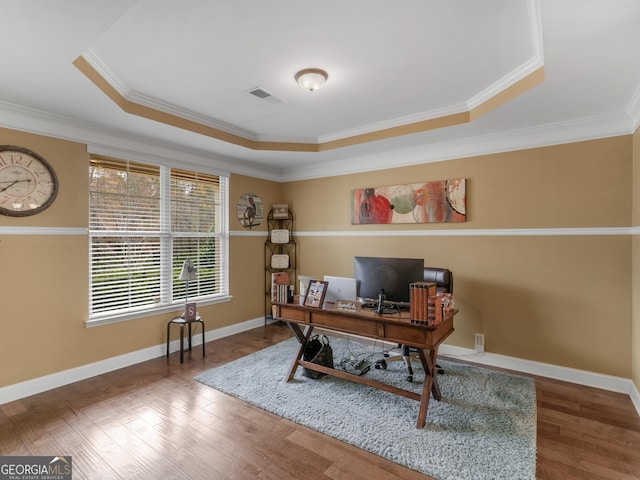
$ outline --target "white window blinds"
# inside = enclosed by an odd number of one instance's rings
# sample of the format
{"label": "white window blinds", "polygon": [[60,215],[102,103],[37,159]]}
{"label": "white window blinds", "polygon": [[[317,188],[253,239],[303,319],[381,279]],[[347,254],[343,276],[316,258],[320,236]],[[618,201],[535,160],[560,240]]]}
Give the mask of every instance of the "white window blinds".
{"label": "white window blinds", "polygon": [[[221,187],[219,177],[173,169],[171,173],[171,230],[173,238],[173,259],[174,283],[178,278],[184,259],[188,258],[192,260],[198,270],[198,280],[189,282],[189,298],[213,295],[221,291],[224,278],[223,249],[221,232],[222,206],[220,196]],[[173,300],[184,298],[184,290],[174,289]]]}
{"label": "white window blinds", "polygon": [[188,257],[199,271],[197,280],[189,282],[189,300],[227,295],[226,251],[227,247],[224,216],[227,198],[225,177],[141,164],[124,160],[92,156],[90,164],[90,318],[107,314],[122,314],[138,310],[147,310],[183,301],[186,293],[184,283],[178,280],[183,262]]}

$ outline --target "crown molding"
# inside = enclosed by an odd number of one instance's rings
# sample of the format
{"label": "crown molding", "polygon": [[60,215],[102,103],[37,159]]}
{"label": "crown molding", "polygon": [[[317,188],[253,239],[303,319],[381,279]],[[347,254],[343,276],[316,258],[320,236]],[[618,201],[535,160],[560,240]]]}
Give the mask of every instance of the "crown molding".
{"label": "crown molding", "polygon": [[635,132],[640,126],[640,83],[636,89],[632,97],[629,102],[625,111],[630,116],[632,123],[632,131]]}
{"label": "crown molding", "polygon": [[499,79],[487,88],[463,102],[441,108],[315,137],[290,137],[263,135],[217,119],[194,112],[130,90],[109,68],[92,49],[87,49],[73,63],[88,79],[124,112],[210,137],[249,149],[263,151],[316,152],[337,149],[369,142],[467,123],[474,120],[542,82],[544,77],[540,0],[527,0],[530,37],[533,57]]}
{"label": "crown molding", "polygon": [[531,41],[533,49],[533,55],[531,59],[497,81],[492,85],[483,91],[471,98],[467,103],[467,109],[472,110],[477,107],[495,97],[505,90],[532,74],[536,71],[544,67],[544,54],[540,0],[527,0],[528,17],[530,25]]}
{"label": "crown molding", "polygon": [[104,150],[120,151],[154,158],[162,164],[166,164],[166,159],[171,159],[171,164],[175,166],[176,161],[183,165],[196,168],[235,173],[280,182],[281,174],[280,169],[261,166],[231,158],[199,152],[195,153],[177,145],[162,145],[160,141],[106,129],[99,125],[77,120],[67,117],[0,101],[0,127],[91,145],[92,153],[101,153],[108,155]]}
{"label": "crown molding", "polygon": [[375,154],[344,158],[319,164],[291,167],[284,172],[281,181],[294,181],[335,176],[446,161],[456,159],[571,143],[632,134],[634,130],[630,116],[625,113],[621,113],[580,119],[500,132],[495,134],[486,135]]}
{"label": "crown molding", "polygon": [[92,145],[95,154],[102,149],[118,149],[166,159],[177,159],[194,167],[220,170],[267,180],[282,182],[327,177],[458,159],[497,153],[632,134],[638,126],[640,115],[640,87],[629,104],[628,113],[607,115],[502,132],[496,134],[475,137],[364,156],[346,157],[336,160],[286,169],[270,168],[219,156],[200,155],[189,153],[179,146],[167,147],[152,144],[150,139],[133,138],[120,132],[110,131],[96,125],[26,107],[0,102],[0,125],[6,128]]}
{"label": "crown molding", "polygon": [[355,136],[368,134],[416,123],[443,118],[468,112],[468,108],[466,103],[459,104],[431,110],[376,123],[370,124],[355,128],[332,133],[318,137],[317,142],[321,144],[350,138]]}
{"label": "crown molding", "polygon": [[119,78],[97,55],[93,50],[89,48],[82,53],[82,57],[112,86],[122,97],[126,98],[132,93],[129,89]]}

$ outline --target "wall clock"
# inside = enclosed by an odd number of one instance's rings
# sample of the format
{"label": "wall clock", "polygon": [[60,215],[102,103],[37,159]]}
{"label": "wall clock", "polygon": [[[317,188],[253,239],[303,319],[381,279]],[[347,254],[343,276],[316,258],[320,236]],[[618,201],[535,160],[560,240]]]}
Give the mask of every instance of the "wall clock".
{"label": "wall clock", "polygon": [[55,172],[46,160],[35,152],[18,146],[2,145],[0,149],[0,214],[18,217],[28,216],[38,214],[50,206],[56,198],[58,190],[58,181]]}

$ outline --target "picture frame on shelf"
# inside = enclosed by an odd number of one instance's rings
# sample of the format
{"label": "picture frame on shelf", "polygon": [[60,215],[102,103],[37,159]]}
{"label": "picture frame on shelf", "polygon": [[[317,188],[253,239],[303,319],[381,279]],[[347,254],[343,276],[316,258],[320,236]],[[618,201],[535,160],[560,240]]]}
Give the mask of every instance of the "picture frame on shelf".
{"label": "picture frame on shelf", "polygon": [[276,219],[288,219],[289,213],[288,204],[274,204],[272,209],[273,211],[273,218]]}
{"label": "picture frame on shelf", "polygon": [[324,298],[326,294],[327,290],[328,282],[324,281],[316,280],[311,280],[307,288],[303,304],[304,306],[320,308],[323,306]]}

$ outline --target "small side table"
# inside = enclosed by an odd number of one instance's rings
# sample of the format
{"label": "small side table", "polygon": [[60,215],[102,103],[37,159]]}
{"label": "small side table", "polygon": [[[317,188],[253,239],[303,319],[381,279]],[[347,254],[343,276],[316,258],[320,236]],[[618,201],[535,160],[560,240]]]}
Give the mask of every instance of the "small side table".
{"label": "small side table", "polygon": [[188,321],[181,317],[175,318],[169,321],[167,325],[167,339],[166,356],[169,357],[170,329],[171,325],[178,325],[180,328],[180,363],[183,363],[184,359],[184,333],[185,327],[188,327],[188,350],[192,351],[192,324],[197,323],[201,324],[202,334],[202,350],[203,358],[205,355],[205,326],[203,321],[199,315],[194,320]]}

